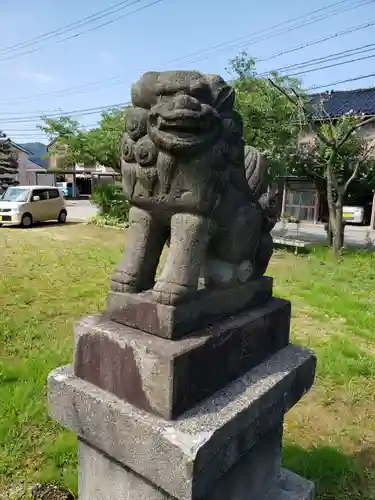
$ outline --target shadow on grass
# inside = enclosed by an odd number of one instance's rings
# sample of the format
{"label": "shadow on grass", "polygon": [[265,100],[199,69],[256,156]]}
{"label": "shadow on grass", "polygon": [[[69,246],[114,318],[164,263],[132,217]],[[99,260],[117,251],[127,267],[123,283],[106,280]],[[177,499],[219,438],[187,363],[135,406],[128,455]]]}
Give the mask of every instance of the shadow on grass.
{"label": "shadow on grass", "polygon": [[297,445],[286,443],[283,448],[283,466],[314,482],[316,487],[316,495],[315,500],[371,500],[375,498],[374,493],[375,471],[373,467],[375,448],[363,451],[352,456],[346,455],[335,448],[327,447],[321,447],[305,449]]}
{"label": "shadow on grass", "polygon": [[[80,221],[71,221],[67,220],[66,222],[62,224],[57,222],[58,221],[51,221],[37,222],[33,223],[31,227],[24,230],[32,230],[34,228],[39,228],[48,227],[59,226],[63,227],[70,226],[74,226],[84,223]],[[7,229],[17,230],[24,229],[20,226],[14,225],[4,225],[3,227]]]}

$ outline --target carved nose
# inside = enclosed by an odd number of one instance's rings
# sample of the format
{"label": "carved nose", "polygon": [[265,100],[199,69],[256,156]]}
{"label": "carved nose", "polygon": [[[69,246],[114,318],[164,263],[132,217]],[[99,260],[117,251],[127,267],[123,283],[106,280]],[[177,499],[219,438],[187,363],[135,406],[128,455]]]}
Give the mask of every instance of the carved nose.
{"label": "carved nose", "polygon": [[194,111],[199,111],[201,110],[201,106],[198,100],[193,97],[186,94],[180,94],[175,97],[175,109],[186,109]]}

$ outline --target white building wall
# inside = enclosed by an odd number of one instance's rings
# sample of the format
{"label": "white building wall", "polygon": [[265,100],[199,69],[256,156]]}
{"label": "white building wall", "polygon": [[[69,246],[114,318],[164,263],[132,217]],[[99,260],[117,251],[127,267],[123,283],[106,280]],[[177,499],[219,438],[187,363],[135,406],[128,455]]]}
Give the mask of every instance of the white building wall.
{"label": "white building wall", "polygon": [[28,171],[27,173],[29,161],[28,155],[24,152],[16,149],[14,151],[16,152],[18,160],[18,170],[17,179],[21,186],[22,185],[28,184],[27,179],[28,181]]}

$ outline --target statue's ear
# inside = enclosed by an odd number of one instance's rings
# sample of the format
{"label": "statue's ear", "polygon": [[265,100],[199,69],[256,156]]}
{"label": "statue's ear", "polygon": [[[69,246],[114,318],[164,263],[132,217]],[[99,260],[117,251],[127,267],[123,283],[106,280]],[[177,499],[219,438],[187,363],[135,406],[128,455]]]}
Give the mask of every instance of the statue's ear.
{"label": "statue's ear", "polygon": [[133,105],[145,109],[149,109],[156,103],[157,99],[155,92],[157,83],[160,73],[156,72],[147,72],[141,77],[139,81],[132,86],[131,91],[131,97]]}
{"label": "statue's ear", "polygon": [[232,111],[235,101],[235,90],[231,87],[229,85],[225,85],[220,91],[214,102],[214,106],[220,113]]}

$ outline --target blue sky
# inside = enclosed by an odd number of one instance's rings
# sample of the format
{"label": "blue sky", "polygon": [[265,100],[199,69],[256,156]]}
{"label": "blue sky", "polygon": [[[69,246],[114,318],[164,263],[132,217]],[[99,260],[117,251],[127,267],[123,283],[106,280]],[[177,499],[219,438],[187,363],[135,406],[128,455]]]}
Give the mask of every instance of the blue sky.
{"label": "blue sky", "polygon": [[[20,50],[4,51],[6,47],[20,43],[73,22],[116,4],[119,0],[94,0],[83,2],[76,0],[53,1],[49,0],[1,0],[0,21],[1,42],[0,49],[0,128],[16,141],[25,142],[44,139],[34,126],[41,120],[27,117],[52,112],[77,110],[125,102],[129,99],[130,86],[144,71],[179,68],[194,69],[229,77],[225,69],[230,58],[245,50],[253,57],[261,59],[317,39],[375,20],[375,1],[345,13],[345,8],[366,0],[348,0],[326,12],[341,11],[338,15],[326,18],[308,26],[275,36],[276,30],[265,32],[260,36],[266,39],[252,44],[254,33],[331,4],[335,0],[316,0],[310,3],[297,0],[265,0],[258,2],[247,0],[216,1],[212,0],[165,0],[144,9],[152,0],[129,0],[128,6],[117,13],[85,27],[90,27],[120,15],[128,16],[109,25],[60,43],[54,43],[60,36]],[[375,25],[365,29],[259,63],[258,71],[266,71],[367,44],[374,43]],[[303,83],[307,86],[326,84],[375,71],[374,59],[370,59],[310,73],[303,76]],[[337,89],[375,86],[375,77],[336,86]],[[96,122],[98,115],[77,117],[84,125],[91,126]],[[93,86],[96,91],[84,92],[79,87],[97,81],[103,82]],[[18,56],[19,52],[26,52],[35,48],[39,50]],[[207,51],[210,47],[219,45],[215,50]],[[75,34],[81,28],[66,34]],[[303,22],[297,20],[292,26]]]}

